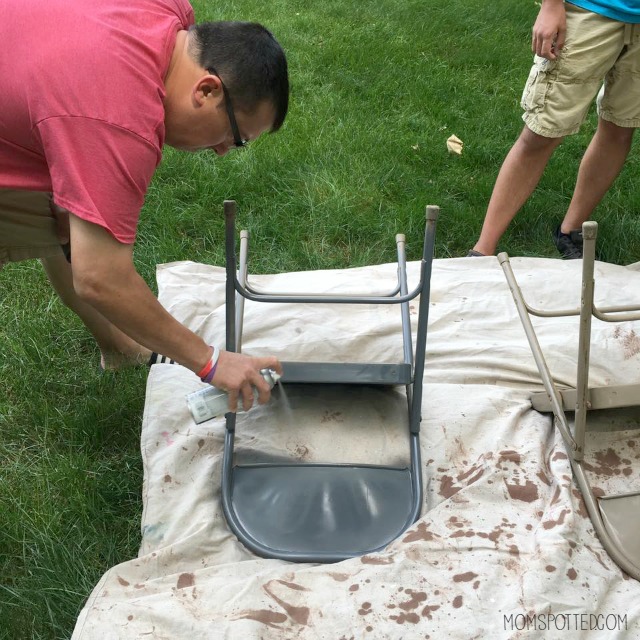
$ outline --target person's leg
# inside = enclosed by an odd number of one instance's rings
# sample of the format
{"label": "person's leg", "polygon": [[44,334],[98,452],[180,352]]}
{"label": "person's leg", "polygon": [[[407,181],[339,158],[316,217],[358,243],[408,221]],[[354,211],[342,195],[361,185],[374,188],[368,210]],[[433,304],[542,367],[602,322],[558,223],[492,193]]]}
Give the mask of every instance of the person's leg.
{"label": "person's leg", "polygon": [[73,287],[72,269],[61,251],[58,256],[43,258],[41,260],[50,281],[64,304],[77,314],[95,338],[101,352],[102,358],[101,365],[106,369],[116,368],[128,364],[139,364],[148,362],[151,352],[137,343],[118,329],[96,310],[78,297]]}
{"label": "person's leg", "polygon": [[552,154],[563,138],[551,138],[538,135],[525,126],[520,136],[506,157],[499,172],[490,200],[480,236],[473,250],[485,255],[491,255],[495,252],[498,242],[512,220],[536,187]]}
{"label": "person's leg", "polygon": [[[550,61],[536,56],[522,96],[523,118],[529,131],[525,130],[503,164],[491,198],[481,236],[474,248],[481,253],[494,253],[499,239],[513,217],[535,188],[553,151],[564,137],[578,131],[604,78],[617,62],[625,45],[625,25],[594,13],[566,3],[567,36],[564,48],[556,60]],[[538,135],[538,140],[532,139],[531,131]]]}
{"label": "person's leg", "polygon": [[597,130],[582,159],[573,196],[566,214],[561,226],[561,232],[567,234],[572,230],[579,230],[602,199],[621,171],[630,150],[635,129],[631,128],[620,127],[603,119],[599,119]]}

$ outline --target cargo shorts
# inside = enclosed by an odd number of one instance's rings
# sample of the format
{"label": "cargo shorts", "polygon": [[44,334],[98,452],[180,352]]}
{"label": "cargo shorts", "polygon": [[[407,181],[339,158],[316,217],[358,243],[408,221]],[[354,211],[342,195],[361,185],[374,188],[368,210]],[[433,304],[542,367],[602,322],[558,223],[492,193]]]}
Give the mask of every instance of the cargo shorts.
{"label": "cargo shorts", "polygon": [[0,268],[7,262],[24,260],[34,258],[43,258],[61,255],[62,249],[56,231],[56,222],[51,210],[52,197],[50,193],[0,189]]}
{"label": "cargo shorts", "polygon": [[524,110],[523,119],[528,128],[541,136],[553,138],[566,136],[578,132],[596,95],[598,113],[601,118],[621,127],[636,128],[640,125],[640,24],[623,23],[580,8],[565,2],[567,25],[566,42],[557,59],[552,61],[536,56],[522,95],[521,105]]}

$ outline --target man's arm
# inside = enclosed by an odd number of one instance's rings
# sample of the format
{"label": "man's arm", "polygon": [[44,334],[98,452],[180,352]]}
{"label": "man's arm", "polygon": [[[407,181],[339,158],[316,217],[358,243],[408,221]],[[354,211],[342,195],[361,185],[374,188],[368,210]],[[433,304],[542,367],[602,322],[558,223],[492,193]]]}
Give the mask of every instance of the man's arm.
{"label": "man's arm", "polygon": [[542,5],[533,28],[532,35],[532,48],[533,52],[540,56],[550,60],[555,60],[559,52],[564,46],[566,34],[566,15],[563,0],[542,0]]}
{"label": "man's arm", "polygon": [[[198,336],[176,320],[164,308],[135,269],[133,262],[133,246],[118,242],[106,229],[70,214],[69,221],[73,258],[72,264],[74,289],[79,297],[92,306],[123,332],[148,349],[164,354],[195,372],[199,372],[211,357],[211,348]],[[259,390],[259,402],[266,402],[270,394],[269,387],[260,374],[260,369],[271,368],[281,373],[281,365],[275,357],[255,358],[240,354],[222,351],[212,384],[228,391],[232,411],[237,408],[238,394],[242,396],[244,409],[249,409],[253,402],[253,386]]]}

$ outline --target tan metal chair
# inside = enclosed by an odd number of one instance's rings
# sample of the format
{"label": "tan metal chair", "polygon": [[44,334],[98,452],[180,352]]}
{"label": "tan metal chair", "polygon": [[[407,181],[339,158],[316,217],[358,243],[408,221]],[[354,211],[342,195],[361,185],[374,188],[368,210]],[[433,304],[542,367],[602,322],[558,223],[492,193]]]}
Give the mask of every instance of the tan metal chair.
{"label": "tan metal chair", "polygon": [[[568,453],[574,475],[584,498],[589,516],[604,547],[614,561],[629,575],[640,581],[640,491],[596,497],[584,469],[586,423],[588,411],[640,405],[640,384],[588,388],[592,316],[606,322],[616,322],[640,320],[640,305],[597,308],[594,303],[594,272],[597,223],[590,221],[583,224],[582,296],[580,309],[555,311],[551,312],[534,309],[527,304],[515,277],[507,253],[501,253],[497,256],[507,280],[546,392],[532,395],[532,408],[542,412],[553,412],[555,425],[560,431]],[[579,316],[579,342],[576,389],[560,390],[554,381],[546,362],[529,315],[543,317]],[[575,412],[572,434],[567,412]]]}

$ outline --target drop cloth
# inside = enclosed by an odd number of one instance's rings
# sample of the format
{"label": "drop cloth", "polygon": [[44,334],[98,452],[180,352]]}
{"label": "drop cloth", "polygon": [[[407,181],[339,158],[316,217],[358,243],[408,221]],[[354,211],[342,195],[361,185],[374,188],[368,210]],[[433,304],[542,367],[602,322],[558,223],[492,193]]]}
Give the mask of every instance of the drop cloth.
{"label": "drop cloth", "polygon": [[[434,260],[421,437],[425,494],[421,519],[382,552],[329,565],[296,564],[256,557],[241,545],[226,526],[219,500],[224,425],[222,419],[194,425],[183,397],[203,384],[180,366],[154,365],[149,375],[141,438],[144,467],[142,538],[139,556],[106,571],[79,616],[73,640],[148,638],[266,639],[563,638],[640,638],[640,583],[628,577],[611,561],[598,540],[574,481],[563,445],[550,420],[530,407],[529,394],[543,389],[503,273],[495,257]],[[331,388],[277,392],[270,404],[238,417],[237,452],[242,461],[285,459],[315,461],[394,463],[406,459],[405,411],[401,391]],[[261,304],[246,302],[243,347],[248,354],[274,354],[286,360],[386,362],[402,360],[399,310],[390,306]],[[224,270],[187,261],[158,267],[159,299],[169,311],[212,343],[224,345]],[[638,490],[640,466],[639,408],[593,413],[588,441],[587,468],[592,484],[602,493]],[[609,324],[593,320],[591,385],[640,383],[640,322]],[[395,264],[349,269],[252,277],[257,287],[283,292],[347,292],[384,293],[394,287]],[[556,260],[518,258],[511,261],[529,304],[543,308],[578,307],[580,291],[580,263]],[[554,378],[566,386],[574,385],[578,318],[533,319]],[[612,305],[640,302],[640,270],[596,262],[596,303]],[[417,281],[418,263],[409,264],[410,282]]]}

